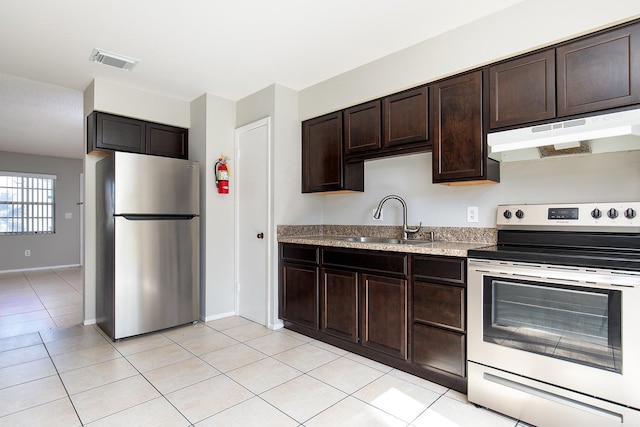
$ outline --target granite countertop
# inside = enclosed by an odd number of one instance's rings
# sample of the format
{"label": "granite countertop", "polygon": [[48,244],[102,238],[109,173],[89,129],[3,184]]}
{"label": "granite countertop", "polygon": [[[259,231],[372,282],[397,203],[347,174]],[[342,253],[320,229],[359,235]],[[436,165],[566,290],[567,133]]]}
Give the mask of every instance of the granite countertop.
{"label": "granite countertop", "polygon": [[[364,226],[337,226],[325,225],[323,226],[278,226],[278,242],[287,243],[346,248],[435,255],[467,257],[467,250],[494,245],[496,234],[494,229],[472,228],[433,228],[425,227],[423,231],[416,236],[419,239],[424,239],[424,243],[416,244],[409,244],[349,241],[344,237],[355,236],[363,236],[393,238],[400,238],[401,228],[396,227]],[[435,238],[433,242],[428,240],[431,230],[434,234]]]}
{"label": "granite countertop", "polygon": [[468,242],[455,242],[439,241],[427,242],[419,244],[405,244],[361,242],[355,242],[337,239],[338,236],[288,236],[286,237],[281,237],[277,240],[282,243],[290,243],[311,245],[373,250],[421,254],[434,255],[442,255],[462,257],[466,257],[468,249],[474,249],[490,245],[486,243]]}

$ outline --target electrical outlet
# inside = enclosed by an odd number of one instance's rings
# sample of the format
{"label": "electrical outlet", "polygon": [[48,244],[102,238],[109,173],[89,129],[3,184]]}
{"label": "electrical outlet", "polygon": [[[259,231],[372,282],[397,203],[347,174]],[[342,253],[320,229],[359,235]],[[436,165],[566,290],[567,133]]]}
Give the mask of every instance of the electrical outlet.
{"label": "electrical outlet", "polygon": [[27,249],[26,251],[25,249],[25,257],[29,257],[31,255],[31,251]]}
{"label": "electrical outlet", "polygon": [[479,211],[478,207],[467,207],[467,222],[472,223],[478,222]]}
{"label": "electrical outlet", "polygon": [[375,215],[376,209],[373,209],[373,210],[372,216],[374,221],[383,221],[383,209],[380,210],[380,214],[379,218],[375,218],[373,215]]}

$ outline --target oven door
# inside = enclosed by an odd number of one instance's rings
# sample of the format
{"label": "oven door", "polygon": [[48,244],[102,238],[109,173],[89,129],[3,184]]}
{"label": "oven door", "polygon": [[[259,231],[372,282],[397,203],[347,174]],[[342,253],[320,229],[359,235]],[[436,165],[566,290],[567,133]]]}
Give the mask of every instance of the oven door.
{"label": "oven door", "polygon": [[[640,334],[640,274],[581,268],[470,259],[468,265],[468,358],[469,362],[530,379],[565,390],[640,409],[640,395],[637,388],[640,383]],[[473,395],[471,373],[469,379],[470,400]]]}

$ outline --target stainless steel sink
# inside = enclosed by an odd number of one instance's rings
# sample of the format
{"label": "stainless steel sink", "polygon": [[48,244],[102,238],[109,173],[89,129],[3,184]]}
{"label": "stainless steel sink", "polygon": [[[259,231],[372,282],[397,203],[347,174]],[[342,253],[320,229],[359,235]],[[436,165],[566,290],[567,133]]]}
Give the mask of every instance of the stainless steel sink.
{"label": "stainless steel sink", "polygon": [[429,240],[407,239],[384,238],[380,237],[366,237],[364,236],[352,237],[332,236],[333,239],[337,240],[341,240],[351,242],[371,243],[390,244],[404,244],[409,245],[430,244],[433,242]]}

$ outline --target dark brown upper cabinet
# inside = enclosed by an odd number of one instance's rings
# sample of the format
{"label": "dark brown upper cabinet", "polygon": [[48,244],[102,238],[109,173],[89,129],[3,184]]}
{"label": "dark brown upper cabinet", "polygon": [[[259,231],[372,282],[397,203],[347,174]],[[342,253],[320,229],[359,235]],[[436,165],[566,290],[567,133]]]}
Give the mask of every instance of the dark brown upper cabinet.
{"label": "dark brown upper cabinet", "polygon": [[483,97],[483,69],[440,81],[432,86],[432,99],[431,108],[432,112],[433,146],[433,182],[453,185],[499,181],[499,163],[487,158],[486,133],[483,112],[485,108],[485,101]]}
{"label": "dark brown upper cabinet", "polygon": [[490,116],[490,128],[517,125],[540,120],[550,119],[556,117],[555,54],[555,50],[551,49],[491,66],[489,70]]}
{"label": "dark brown upper cabinet", "polygon": [[145,153],[146,149],[145,140],[145,122],[139,120],[100,112],[92,112],[87,119],[87,131],[88,153],[99,152],[123,151],[137,153]]}
{"label": "dark brown upper cabinet", "polygon": [[426,151],[430,148],[428,118],[429,93],[427,85],[398,93],[376,100],[348,108],[344,110],[345,128],[345,157],[347,161],[367,160]]}
{"label": "dark brown upper cabinet", "polygon": [[364,165],[362,161],[358,162],[345,163],[343,153],[343,112],[339,111],[302,122],[302,193],[340,191],[346,190],[359,191],[364,191]]}
{"label": "dark brown upper cabinet", "polygon": [[99,112],[92,112],[87,119],[87,153],[94,153],[120,151],[188,159],[188,129],[165,125],[116,115]]}
{"label": "dark brown upper cabinet", "polygon": [[631,105],[640,102],[640,24],[636,24],[581,39],[575,42],[563,45],[557,48],[557,112],[560,117]]}
{"label": "dark brown upper cabinet", "polygon": [[423,86],[383,98],[383,114],[384,118],[383,127],[383,147],[395,147],[404,146],[408,144],[424,143],[429,140],[428,111],[428,100],[429,94],[427,86]]}
{"label": "dark brown upper cabinet", "polygon": [[146,130],[146,153],[150,154],[169,157],[177,157],[187,159],[188,150],[188,142],[186,129],[178,128],[161,124],[153,123],[147,123]]}
{"label": "dark brown upper cabinet", "polygon": [[375,100],[367,103],[345,109],[344,116],[345,155],[349,155],[374,150],[381,148],[381,104],[380,100]]}

